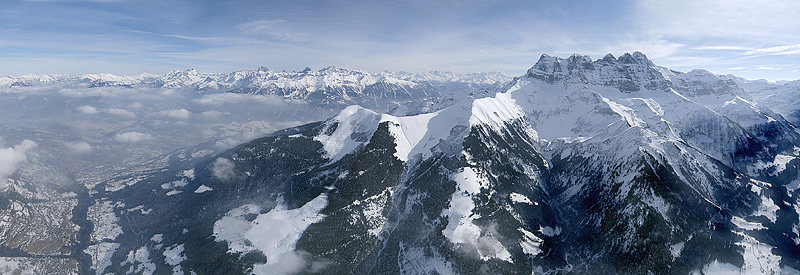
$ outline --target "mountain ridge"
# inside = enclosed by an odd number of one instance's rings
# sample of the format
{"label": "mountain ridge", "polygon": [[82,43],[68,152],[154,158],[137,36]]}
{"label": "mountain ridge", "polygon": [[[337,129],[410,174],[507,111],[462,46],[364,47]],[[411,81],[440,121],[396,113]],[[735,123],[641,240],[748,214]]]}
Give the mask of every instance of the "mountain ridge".
{"label": "mountain ridge", "polygon": [[[331,119],[281,131],[178,167],[138,178],[129,186],[109,194],[135,206],[141,194],[149,194],[141,201],[160,212],[155,216],[127,214],[150,223],[159,223],[163,217],[179,217],[169,226],[190,234],[155,230],[124,233],[115,241],[127,244],[109,255],[105,270],[122,270],[142,265],[130,260],[141,252],[186,245],[182,263],[155,266],[156,270],[180,267],[185,270],[254,272],[379,274],[394,273],[474,274],[487,273],[675,273],[736,271],[770,273],[800,269],[800,203],[797,199],[800,180],[800,130],[775,113],[741,96],[742,88],[731,79],[701,71],[678,73],[657,67],[641,53],[594,60],[578,55],[565,59],[544,56],[525,76],[515,78],[505,89],[492,96],[460,98],[438,110],[411,115],[387,115],[357,106],[348,107]],[[182,182],[174,188],[193,192],[164,191],[163,202],[149,196],[152,187],[166,181]],[[290,232],[259,224],[279,216],[298,226]],[[163,233],[158,245],[135,240]],[[202,209],[202,218],[193,218],[193,209]],[[279,249],[271,250],[276,240],[283,240]],[[189,179],[181,169],[194,171]]]}

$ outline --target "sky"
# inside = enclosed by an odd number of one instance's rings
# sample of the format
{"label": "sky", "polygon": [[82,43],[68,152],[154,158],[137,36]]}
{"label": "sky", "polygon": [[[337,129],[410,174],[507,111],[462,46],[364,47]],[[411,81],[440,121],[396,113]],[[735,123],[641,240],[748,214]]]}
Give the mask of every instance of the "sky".
{"label": "sky", "polygon": [[578,52],[596,59],[608,53],[618,56],[626,52],[641,51],[658,65],[681,71],[701,68],[720,74],[735,74],[749,79],[786,80],[800,79],[800,13],[800,0],[663,1],[641,0],[562,1],[454,0],[367,0],[269,0],[265,1],[181,0],[42,0],[12,1],[0,1],[0,75],[109,73],[131,75],[147,72],[161,74],[177,69],[194,68],[202,72],[224,72],[253,69],[264,66],[274,70],[299,71],[306,67],[318,69],[331,65],[350,69],[422,72],[438,70],[460,73],[500,71],[521,76],[543,53],[564,57]]}

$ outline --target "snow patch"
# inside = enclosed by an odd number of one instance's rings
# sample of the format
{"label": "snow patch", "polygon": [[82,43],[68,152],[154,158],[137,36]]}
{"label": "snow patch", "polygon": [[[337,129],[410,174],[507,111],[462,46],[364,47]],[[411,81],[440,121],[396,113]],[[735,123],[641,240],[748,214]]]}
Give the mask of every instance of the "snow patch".
{"label": "snow patch", "polygon": [[524,195],[517,193],[511,193],[510,195],[510,199],[511,199],[513,203],[523,203],[533,205],[538,205],[538,203],[536,203],[532,202],[529,198]]}
{"label": "snow patch", "polygon": [[453,271],[452,264],[434,250],[430,250],[419,247],[407,247],[401,240],[399,243],[399,255],[403,256],[398,258],[398,265],[400,270],[399,274],[432,274],[453,275],[458,273]]}
{"label": "snow patch", "polygon": [[318,214],[327,204],[327,195],[322,194],[299,208],[289,210],[283,205],[277,206],[268,212],[257,216],[251,223],[243,218],[249,214],[255,214],[260,211],[260,207],[252,205],[244,205],[228,212],[225,217],[214,223],[213,235],[218,242],[224,241],[228,243],[229,253],[246,253],[258,250],[267,257],[267,263],[253,266],[257,273],[268,274],[271,267],[279,265],[285,260],[290,261],[299,256],[294,252],[296,243],[308,226],[321,220],[325,216]]}
{"label": "snow patch", "polygon": [[196,193],[202,193],[210,191],[213,191],[213,189],[207,186],[203,185],[201,185],[193,192]]}
{"label": "snow patch", "polygon": [[182,179],[175,181],[174,181],[167,183],[161,184],[160,187],[165,190],[180,188],[185,186],[189,183],[186,181],[187,180],[182,178]]}
{"label": "snow patch", "polygon": [[510,254],[492,234],[488,234],[481,235],[481,228],[472,222],[480,216],[472,213],[475,205],[472,197],[480,193],[481,187],[488,188],[488,181],[477,174],[477,173],[472,167],[464,167],[461,172],[453,175],[453,179],[456,183],[456,190],[451,197],[449,207],[443,211],[442,215],[448,218],[448,222],[447,226],[442,233],[447,239],[458,247],[463,247],[472,249],[476,249],[482,260],[488,260],[492,258],[496,258],[505,261],[512,262]]}
{"label": "snow patch", "polygon": [[195,173],[194,168],[191,169],[182,171],[182,176],[187,178],[190,180],[194,180],[195,178]]}
{"label": "snow patch", "polygon": [[121,245],[117,243],[102,242],[97,244],[91,245],[86,248],[86,252],[92,256],[92,268],[96,270],[97,275],[104,274],[105,269],[112,264],[111,259],[114,253]]}
{"label": "snow patch", "polygon": [[733,216],[731,220],[732,223],[738,227],[745,230],[757,230],[766,229],[760,223],[750,222],[749,222],[742,218],[741,217]]}
{"label": "snow patch", "polygon": [[187,259],[184,253],[184,244],[179,245],[174,245],[170,247],[166,248],[162,254],[165,258],[166,263],[173,267],[173,274],[184,274],[180,264]]}
{"label": "snow patch", "polygon": [[739,233],[743,236],[743,240],[736,244],[743,247],[744,251],[743,255],[744,259],[744,264],[741,269],[743,274],[777,274],[781,272],[780,265],[781,257],[773,254],[772,250],[774,247],[760,242],[748,235]]}
{"label": "snow patch", "polygon": [[772,176],[777,176],[781,174],[785,170],[788,163],[796,159],[797,158],[793,156],[781,155],[780,154],[775,156],[774,160],[771,162],[764,162],[760,160],[754,164],[752,168],[749,172],[752,174],[756,174],[757,172],[762,170],[766,170],[770,168],[774,168],[774,170],[769,173]]}
{"label": "snow patch", "polygon": [[109,201],[103,201],[100,203],[96,203],[90,207],[87,216],[94,226],[90,237],[91,241],[99,243],[105,240],[114,240],[118,236],[123,233],[121,226],[118,225],[119,219],[114,210],[115,206],[120,205]]}
{"label": "snow patch", "polygon": [[523,239],[520,243],[524,253],[533,256],[539,255],[542,251],[540,247],[543,242],[543,240],[531,232],[521,228],[517,229],[523,234]]}
{"label": "snow patch", "polygon": [[679,258],[683,249],[685,245],[685,242],[680,242],[670,246],[670,251],[673,257],[675,258]]}
{"label": "snow patch", "polygon": [[767,217],[774,224],[777,220],[777,216],[776,212],[779,208],[772,199],[766,196],[762,195],[761,198],[761,203],[756,210],[753,215]]}
{"label": "snow patch", "polygon": [[127,273],[148,274],[153,274],[156,268],[155,264],[151,262],[149,250],[145,245],[134,251],[130,251],[127,257],[126,261],[122,262],[119,266],[125,267],[123,266],[131,265]]}
{"label": "snow patch", "polygon": [[[703,267],[702,274],[711,275],[720,275],[737,274],[741,273],[739,268],[732,264],[728,263],[720,262],[716,260],[708,264]],[[697,272],[693,272],[693,274],[698,274]]]}

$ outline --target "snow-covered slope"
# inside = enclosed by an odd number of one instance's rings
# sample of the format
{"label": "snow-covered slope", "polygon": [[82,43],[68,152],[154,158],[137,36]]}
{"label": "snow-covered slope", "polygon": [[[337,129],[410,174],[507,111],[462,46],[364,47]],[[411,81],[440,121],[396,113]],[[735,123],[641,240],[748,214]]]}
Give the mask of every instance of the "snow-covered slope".
{"label": "snow-covered slope", "polygon": [[[775,84],[750,85],[753,87],[748,87],[748,91],[754,101],[779,113],[795,125],[800,125],[800,80],[790,82],[779,85]],[[748,82],[744,82],[743,86],[747,87]]]}

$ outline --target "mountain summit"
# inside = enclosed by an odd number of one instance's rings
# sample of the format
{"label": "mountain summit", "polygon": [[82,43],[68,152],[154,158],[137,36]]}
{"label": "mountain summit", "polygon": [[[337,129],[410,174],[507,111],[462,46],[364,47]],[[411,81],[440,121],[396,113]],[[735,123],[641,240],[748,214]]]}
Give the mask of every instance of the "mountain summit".
{"label": "mountain summit", "polygon": [[589,56],[574,54],[566,59],[546,55],[542,55],[536,64],[528,71],[527,76],[541,80],[548,83],[563,82],[578,83],[611,86],[623,91],[637,91],[642,89],[659,90],[670,88],[670,79],[674,77],[675,73],[663,67],[658,67],[643,54],[635,51],[632,55],[627,53],[617,58],[610,54],[593,62]]}

